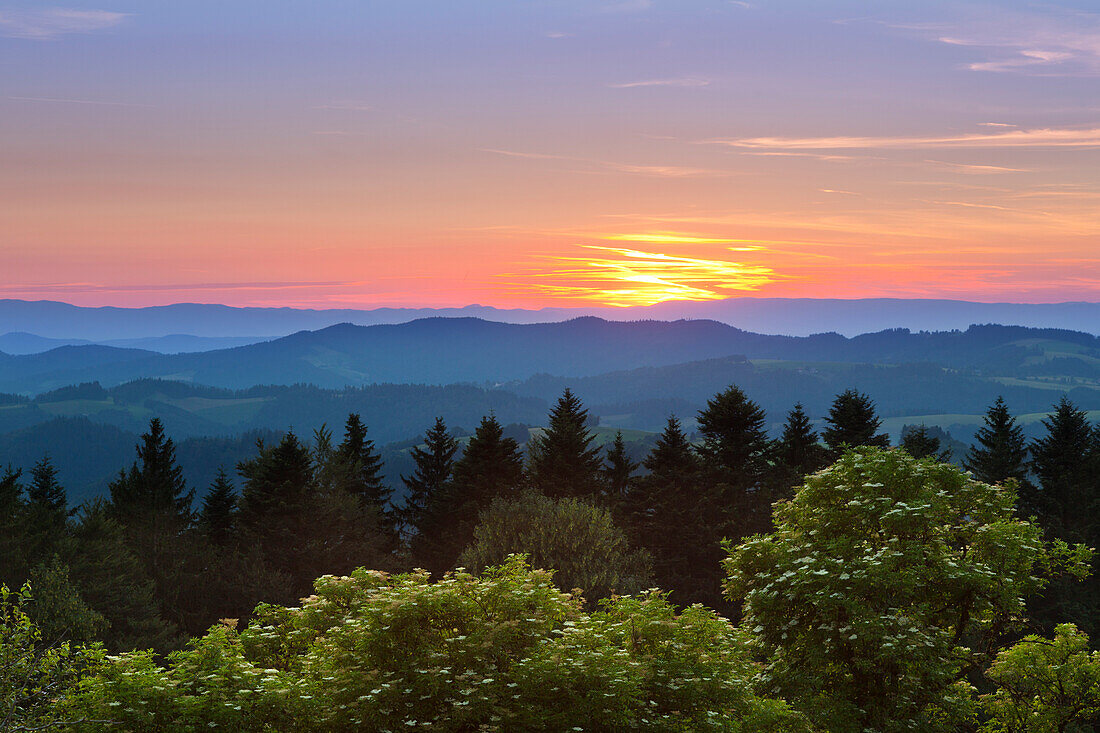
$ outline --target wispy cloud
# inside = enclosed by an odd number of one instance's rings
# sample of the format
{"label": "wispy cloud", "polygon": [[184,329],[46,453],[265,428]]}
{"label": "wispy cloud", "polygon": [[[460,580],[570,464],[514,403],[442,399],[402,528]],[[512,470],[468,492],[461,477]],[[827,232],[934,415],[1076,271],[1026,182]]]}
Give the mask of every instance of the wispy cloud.
{"label": "wispy cloud", "polygon": [[326,287],[362,286],[367,283],[352,281],[300,281],[296,282],[236,282],[202,283],[146,284],[108,284],[85,282],[28,283],[18,284],[0,284],[0,293],[98,293],[220,291],[253,290],[271,290],[276,291]]}
{"label": "wispy cloud", "polygon": [[42,97],[14,96],[8,96],[7,99],[18,101],[44,103],[53,103],[108,106],[135,107],[151,107],[154,105],[135,103],[97,100]]}
{"label": "wispy cloud", "polygon": [[[805,158],[836,162],[841,161],[866,160],[869,156],[858,156],[831,154],[825,154],[805,152],[775,151],[747,151],[742,154],[763,157],[782,157]],[[703,141],[707,143],[712,143],[717,141]]]}
{"label": "wispy cloud", "polygon": [[705,142],[739,148],[787,151],[794,150],[866,149],[973,148],[1100,148],[1100,128],[1078,129],[1043,128],[1045,129],[1013,130],[1002,132],[936,136],[864,137],[854,136],[814,137],[797,138],[787,137],[769,137],[712,139]]}
{"label": "wispy cloud", "polygon": [[687,166],[667,165],[649,165],[629,164],[581,157],[490,148],[479,148],[482,152],[522,159],[571,161],[595,167],[627,174],[673,178],[721,177],[731,175],[728,171]]}
{"label": "wispy cloud", "polygon": [[653,79],[619,83],[613,83],[607,84],[607,87],[621,89],[645,87],[683,87],[687,88],[708,86],[711,82],[709,80],[697,78],[672,78],[668,79]]}
{"label": "wispy cloud", "polygon": [[999,8],[994,12],[984,10],[952,23],[901,25],[892,26],[915,31],[945,44],[969,47],[984,55],[985,59],[967,64],[968,69],[985,72],[1011,72],[1043,76],[1100,76],[1100,14],[1048,7],[1034,11],[1021,11]]}
{"label": "wispy cloud", "polygon": [[934,165],[945,167],[949,169],[960,173],[977,175],[1009,173],[1018,172],[1030,172],[1028,169],[989,165],[964,164],[945,161],[933,160],[929,159],[924,162]]}
{"label": "wispy cloud", "polygon": [[510,157],[529,159],[578,160],[584,159],[567,156],[519,151],[491,148],[479,148],[480,151]]}
{"label": "wispy cloud", "polygon": [[[757,289],[777,280],[779,276],[769,267],[725,260],[683,256],[651,251],[596,245],[580,245],[586,253],[573,256],[545,256],[546,264],[522,273],[511,273],[503,276],[523,281],[510,284],[516,291],[569,300],[588,301],[617,306],[649,305],[670,300],[714,300]],[[628,235],[610,235],[601,238],[616,240],[627,239]]]}
{"label": "wispy cloud", "polygon": [[624,173],[651,176],[674,178],[722,177],[730,175],[728,171],[685,166],[659,165],[635,165],[606,162],[600,162],[602,166]]}
{"label": "wispy cloud", "polygon": [[8,10],[0,11],[0,35],[8,37],[36,40],[53,40],[65,35],[94,32],[114,27],[123,22],[130,14],[100,10],[92,10],[61,8],[48,8],[31,10]]}

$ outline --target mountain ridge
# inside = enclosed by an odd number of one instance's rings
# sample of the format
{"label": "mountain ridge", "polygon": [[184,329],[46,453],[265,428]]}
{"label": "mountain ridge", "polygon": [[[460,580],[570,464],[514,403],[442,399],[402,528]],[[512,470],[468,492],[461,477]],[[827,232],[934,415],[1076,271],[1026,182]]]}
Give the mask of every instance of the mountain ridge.
{"label": "mountain ridge", "polygon": [[1032,327],[1061,327],[1100,335],[1100,302],[1074,301],[1059,303],[986,303],[961,300],[906,298],[837,299],[740,297],[713,301],[669,301],[648,306],[618,307],[605,306],[549,307],[536,309],[504,308],[475,304],[458,307],[428,308],[397,307],[320,309],[281,307],[240,307],[217,304],[183,303],[135,308],[112,306],[83,307],[57,301],[0,299],[0,332],[25,332],[48,338],[92,340],[137,339],[180,334],[203,337],[272,338],[303,330],[316,330],[342,321],[360,325],[398,324],[424,317],[479,317],[500,322],[527,323],[558,321],[588,315],[614,320],[643,320],[710,319],[755,332],[801,335],[833,331],[849,336],[901,326],[916,330],[946,330],[963,328],[972,323],[999,323]]}
{"label": "mountain ridge", "polygon": [[510,324],[475,318],[427,318],[406,323],[365,326],[338,324],[314,331],[305,330],[277,339],[212,351],[165,355],[148,351],[100,346],[66,346],[38,354],[17,356],[0,353],[0,392],[37,393],[67,385],[96,381],[109,386],[141,378],[171,379],[236,389],[262,384],[308,383],[327,388],[383,383],[425,384],[490,383],[519,380],[542,373],[576,378],[647,366],[658,366],[730,356],[795,361],[898,364],[927,363],[1008,377],[1075,376],[1100,379],[1100,338],[1083,332],[995,325],[973,325],[965,331],[927,332],[893,329],[848,338],[836,333],[796,336],[758,334],[712,320],[653,321],[608,321],[591,316],[553,323]]}

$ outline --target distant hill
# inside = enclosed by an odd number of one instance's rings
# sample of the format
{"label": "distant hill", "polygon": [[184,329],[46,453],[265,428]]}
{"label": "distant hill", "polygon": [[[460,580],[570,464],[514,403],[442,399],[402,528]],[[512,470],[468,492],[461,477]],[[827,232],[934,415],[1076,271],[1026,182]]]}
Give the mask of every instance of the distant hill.
{"label": "distant hill", "polygon": [[107,387],[140,378],[171,379],[240,390],[258,384],[309,384],[329,388],[384,383],[425,384],[494,383],[521,380],[540,373],[575,377],[739,355],[755,360],[888,364],[929,363],[986,376],[1021,378],[1066,377],[1100,380],[1100,338],[1081,332],[1001,326],[972,326],[965,331],[927,333],[896,329],[848,338],[835,333],[798,337],[755,334],[711,320],[618,322],[586,317],[558,323],[508,324],[471,318],[428,318],[397,325],[359,326],[342,324],[236,348],[171,355],[99,346],[66,346],[39,354],[19,356],[0,354],[0,392],[35,394],[67,385],[95,381]]}
{"label": "distant hill", "polygon": [[[766,410],[773,433],[778,431],[787,411],[797,402],[801,402],[812,419],[822,420],[836,394],[850,387],[872,395],[879,415],[889,421],[896,434],[906,420],[917,425],[924,416],[928,425],[964,423],[971,426],[957,431],[968,439],[981,420],[961,420],[960,415],[981,416],[997,396],[1003,396],[1016,414],[1045,414],[1063,393],[1085,410],[1100,410],[1100,387],[1083,383],[986,377],[929,364],[855,364],[714,359],[662,367],[648,367],[581,378],[567,378],[545,375],[502,385],[502,389],[550,402],[568,386],[600,417],[602,425],[658,431],[669,414],[677,414],[690,429],[695,415],[715,393],[735,383]],[[936,415],[956,416],[942,421]]]}
{"label": "distant hill", "polygon": [[540,398],[466,385],[429,386],[417,385],[377,385],[331,391],[307,385],[285,386],[259,386],[236,391],[169,381],[141,380],[107,389],[96,383],[69,386],[28,399],[6,399],[0,394],[0,435],[63,417],[83,417],[136,435],[145,430],[151,417],[161,417],[170,436],[178,440],[198,436],[229,436],[252,430],[295,430],[307,436],[324,423],[334,430],[342,425],[349,412],[359,412],[371,430],[371,438],[385,443],[407,439],[422,433],[438,415],[444,415],[451,426],[472,431],[484,415],[494,412],[502,423],[539,424],[545,416],[548,403]]}
{"label": "distant hill", "polygon": [[[184,334],[203,337],[272,338],[303,330],[316,330],[340,323],[360,325],[395,324],[430,317],[473,317],[508,323],[543,323],[591,315],[611,320],[714,320],[752,332],[802,336],[833,331],[849,336],[897,327],[931,331],[961,330],[976,322],[1075,330],[1100,335],[1100,303],[1015,304],[923,299],[798,299],[741,297],[705,302],[672,301],[644,307],[617,308],[596,306],[568,308],[502,309],[477,304],[456,308],[297,309],[293,308],[242,308],[213,304],[176,304],[143,308],[81,307],[53,301],[0,300],[0,332],[23,332],[54,339],[91,341],[97,343]],[[118,344],[168,352],[149,343]]]}
{"label": "distant hill", "polygon": [[96,342],[83,339],[66,339],[48,338],[25,332],[13,332],[0,335],[0,351],[10,355],[24,355],[40,353],[63,346],[96,345],[140,349],[169,354],[206,351],[250,344],[265,340],[259,337],[205,337],[182,334],[171,334],[164,336],[141,338],[104,340]]}

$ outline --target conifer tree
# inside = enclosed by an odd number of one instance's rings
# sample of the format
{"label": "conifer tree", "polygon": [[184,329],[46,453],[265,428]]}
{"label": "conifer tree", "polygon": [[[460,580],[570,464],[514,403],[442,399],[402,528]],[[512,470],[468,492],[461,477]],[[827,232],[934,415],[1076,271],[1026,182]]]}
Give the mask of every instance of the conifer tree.
{"label": "conifer tree", "polygon": [[703,441],[698,451],[709,469],[716,473],[716,478],[736,491],[744,492],[756,487],[763,478],[768,465],[770,443],[765,430],[766,414],[760,406],[748,398],[739,387],[732,385],[709,400],[706,406],[699,414],[697,422]]}
{"label": "conifer tree", "polygon": [[185,590],[180,578],[187,544],[182,534],[193,522],[192,504],[193,492],[188,490],[180,466],[176,463],[174,442],[166,436],[160,419],[152,418],[148,432],[142,435],[137,448],[138,460],[109,487],[112,514],[124,527],[128,542],[154,584],[157,601],[164,616],[169,619],[179,606],[178,597]]}
{"label": "conifer tree", "polygon": [[68,513],[66,492],[57,479],[57,471],[48,455],[44,455],[32,468],[30,481],[26,488],[28,506],[48,522],[51,528],[57,531],[63,530]]}
{"label": "conifer tree", "polygon": [[451,568],[461,552],[471,541],[479,513],[490,505],[495,498],[512,494],[524,483],[523,461],[518,443],[512,438],[504,436],[502,427],[493,414],[484,417],[466,445],[461,457],[455,462],[451,480],[441,491],[430,497],[410,539],[411,550],[415,564],[437,575]]}
{"label": "conifer tree", "polygon": [[359,499],[364,507],[370,507],[377,511],[380,516],[391,517],[391,508],[389,504],[392,491],[385,483],[382,476],[382,460],[375,447],[373,441],[367,439],[367,429],[358,413],[350,413],[346,419],[344,439],[337,449],[338,456],[352,467],[348,490]]}
{"label": "conifer tree", "polygon": [[629,493],[634,481],[634,474],[640,465],[636,462],[631,460],[628,454],[621,430],[616,432],[615,438],[610,448],[606,452],[605,463],[602,469],[604,503],[609,507],[615,509],[620,507]]}
{"label": "conifer tree", "polygon": [[203,500],[198,522],[210,540],[217,545],[225,545],[232,536],[236,519],[237,497],[235,487],[223,468],[219,468],[218,473]]}
{"label": "conifer tree", "polygon": [[292,433],[286,433],[277,445],[270,447],[259,444],[259,455],[237,465],[244,482],[239,502],[238,520],[244,540],[258,548],[267,568],[289,578],[281,591],[281,600],[291,600],[308,591],[313,579],[321,574],[350,572],[358,564],[384,569],[390,566],[389,553],[396,540],[372,505],[364,506],[358,497],[342,489],[320,486],[316,480],[312,452]]}
{"label": "conifer tree", "polygon": [[628,498],[625,524],[634,543],[646,549],[652,557],[654,575],[658,586],[671,592],[673,602],[683,605],[697,602],[712,603],[720,602],[720,573],[714,566],[721,554],[720,539],[725,526],[725,512],[715,494],[717,487],[707,479],[701,462],[677,418],[672,415],[643,464],[648,473],[638,479]]}
{"label": "conifer tree", "polygon": [[836,397],[826,418],[827,428],[823,431],[822,436],[835,457],[849,448],[864,446],[888,447],[889,443],[888,435],[877,433],[881,425],[881,420],[877,417],[874,403],[868,396],[853,389],[849,389]]}
{"label": "conifer tree", "polygon": [[797,403],[788,414],[782,434],[774,447],[774,458],[773,489],[779,495],[789,493],[791,487],[801,484],[802,478],[823,468],[828,463],[828,455],[803,408],[802,403]]}
{"label": "conifer tree", "polygon": [[112,509],[118,519],[127,527],[149,530],[154,537],[167,533],[177,533],[190,524],[193,517],[191,509],[193,492],[187,490],[181,467],[176,464],[174,443],[165,433],[161,421],[154,417],[150,422],[149,431],[141,436],[141,442],[137,447],[137,461],[132,465],[129,473],[120,473],[119,477],[110,487]]}
{"label": "conifer tree", "polygon": [[643,462],[643,466],[647,469],[649,478],[664,481],[672,480],[693,476],[698,472],[701,466],[698,458],[678,418],[670,416],[663,431],[658,438],[653,448]]}
{"label": "conifer tree", "polygon": [[541,436],[532,439],[528,447],[529,478],[533,487],[547,496],[580,498],[596,496],[600,490],[602,458],[599,446],[592,445],[595,435],[587,428],[588,413],[579,399],[567,387],[550,413],[548,426]]}
{"label": "conifer tree", "polygon": [[258,456],[238,464],[238,471],[244,482],[239,504],[241,524],[253,530],[265,533],[265,524],[278,517],[287,518],[302,514],[310,498],[315,492],[312,458],[308,449],[293,432],[287,432],[276,446],[268,447],[258,441]]}
{"label": "conifer tree", "polygon": [[1042,421],[1047,434],[1031,443],[1032,467],[1039,484],[1039,489],[1020,499],[1024,512],[1032,511],[1038,515],[1041,523],[1057,536],[1072,542],[1093,543],[1098,520],[1096,514],[1100,506],[1100,477],[1097,472],[1099,462],[1097,436],[1085,413],[1063,396],[1050,416]]}
{"label": "conifer tree", "polygon": [[66,492],[57,479],[57,471],[47,454],[35,464],[31,471],[31,479],[26,488],[27,499],[25,504],[27,545],[25,551],[31,563],[47,563],[63,541],[67,526],[68,513]]}
{"label": "conifer tree", "polygon": [[950,450],[940,450],[941,442],[939,438],[931,434],[926,425],[922,424],[918,426],[908,425],[903,427],[900,447],[913,457],[919,459],[932,457],[941,462],[950,462]]}
{"label": "conifer tree", "polygon": [[[1027,485],[1020,495],[1020,513],[1023,517],[1036,516],[1040,525],[1053,537],[1094,547],[1100,544],[1100,443],[1097,432],[1089,423],[1085,414],[1063,395],[1050,416],[1042,421],[1047,433],[1031,443],[1032,467],[1038,486]],[[1100,632],[1100,559],[1094,556],[1091,575],[1079,584],[1060,577],[1029,603],[1034,618],[1048,630],[1058,623],[1071,620],[1092,635]]]}
{"label": "conifer tree", "polygon": [[1014,479],[1020,484],[1020,493],[1029,495],[1033,491],[1028,480],[1028,451],[1023,431],[1009,411],[1003,397],[998,396],[985,415],[983,427],[978,430],[975,436],[977,443],[971,446],[964,464],[977,480],[991,484],[1000,484],[1009,479]]}
{"label": "conifer tree", "polygon": [[22,471],[9,465],[0,476],[0,583],[12,588],[19,588],[26,577],[27,567],[25,523],[23,521],[24,506],[23,495],[23,487],[21,483]]}
{"label": "conifer tree", "polygon": [[458,443],[450,434],[442,417],[437,417],[432,428],[426,431],[424,448],[417,446],[410,451],[415,463],[415,468],[411,476],[401,478],[408,490],[404,506],[401,512],[401,518],[406,527],[415,528],[419,527],[427,506],[446,489],[454,469],[455,461],[454,457],[459,447]]}
{"label": "conifer tree", "polygon": [[128,542],[125,529],[112,517],[113,509],[100,499],[95,499],[82,505],[72,527],[71,550],[64,555],[72,578],[86,604],[105,618],[108,625],[102,639],[111,652],[152,648],[164,653],[176,644],[178,632],[174,624],[166,620],[158,607],[154,582]]}
{"label": "conifer tree", "polygon": [[478,511],[486,507],[495,498],[518,488],[524,481],[523,460],[519,445],[515,439],[505,436],[501,425],[493,415],[484,416],[454,467],[452,482],[455,495],[474,501],[479,506]]}

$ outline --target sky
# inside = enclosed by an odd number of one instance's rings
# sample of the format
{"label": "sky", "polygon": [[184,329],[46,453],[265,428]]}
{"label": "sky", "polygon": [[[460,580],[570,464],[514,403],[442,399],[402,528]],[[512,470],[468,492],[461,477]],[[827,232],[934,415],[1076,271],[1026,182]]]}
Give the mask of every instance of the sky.
{"label": "sky", "polygon": [[82,305],[153,305],[184,301],[296,307],[630,305],[737,297],[926,297],[1019,302],[1100,301],[1100,9],[1094,0],[1073,3],[727,0],[121,0],[0,2],[0,298],[61,300]]}

